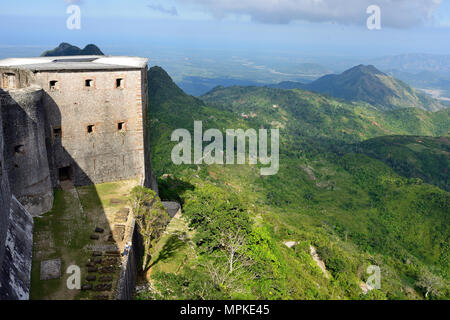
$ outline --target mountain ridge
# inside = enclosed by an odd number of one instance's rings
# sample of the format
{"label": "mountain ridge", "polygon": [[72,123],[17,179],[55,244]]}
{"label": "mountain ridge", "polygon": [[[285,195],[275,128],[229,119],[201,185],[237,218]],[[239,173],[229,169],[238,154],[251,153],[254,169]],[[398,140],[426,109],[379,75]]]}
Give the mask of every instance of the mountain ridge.
{"label": "mountain ridge", "polygon": [[84,49],[80,49],[79,47],[63,42],[57,47],[51,50],[48,50],[44,52],[41,56],[67,56],[90,55],[104,55],[104,54],[96,45],[92,44],[90,44],[86,45]]}
{"label": "mountain ridge", "polygon": [[349,101],[361,101],[369,103],[382,110],[392,110],[400,108],[415,107],[430,111],[437,111],[446,108],[440,102],[414,89],[404,82],[382,72],[372,65],[362,65],[362,64],[347,70],[340,74],[332,74],[324,76],[308,84],[297,83],[293,82],[281,83],[272,87],[287,89],[301,89],[329,95],[333,97],[343,99]]}

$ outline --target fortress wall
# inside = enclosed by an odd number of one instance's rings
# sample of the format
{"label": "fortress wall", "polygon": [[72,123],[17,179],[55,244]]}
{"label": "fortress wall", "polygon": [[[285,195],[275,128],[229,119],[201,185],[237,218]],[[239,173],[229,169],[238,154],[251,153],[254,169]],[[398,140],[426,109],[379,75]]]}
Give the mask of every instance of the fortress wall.
{"label": "fortress wall", "polygon": [[45,142],[45,122],[44,112],[42,104],[42,96],[43,92],[40,88],[32,86],[24,89],[11,90],[1,94],[2,98],[2,109],[4,140],[6,147],[4,150],[11,191],[25,208],[29,212],[33,215],[39,215],[51,210],[53,203],[53,190],[51,182]]}
{"label": "fortress wall", "polygon": [[142,112],[144,119],[144,149],[146,153],[145,156],[145,175],[144,186],[153,190],[159,195],[159,192],[156,178],[152,171],[151,162],[150,132],[149,128],[150,118],[149,110],[148,83],[148,70],[142,70],[141,78],[145,81],[142,81],[141,93],[143,98],[142,110]]}
{"label": "fortress wall", "polygon": [[30,292],[31,282],[32,251],[33,249],[33,229],[34,225],[33,218],[14,196],[12,196],[7,235],[5,243],[5,250],[3,262],[0,272],[0,300],[28,300]]}
{"label": "fortress wall", "polygon": [[[35,76],[35,82],[47,91],[42,101],[46,111],[48,126],[46,135],[52,159],[50,160],[54,187],[59,184],[60,168],[70,167],[70,175],[75,185],[87,185],[139,177],[144,173],[144,130],[142,85],[141,83],[142,73],[141,69],[123,71],[104,71],[38,72]],[[118,78],[123,79],[123,88],[116,88],[116,82]],[[57,81],[57,86],[52,91],[49,86],[50,81]],[[85,87],[85,80],[92,80],[92,87]],[[124,130],[118,131],[118,123],[123,123]],[[60,136],[55,135],[55,130],[60,130]],[[88,126],[92,126],[92,132],[88,133]]]}
{"label": "fortress wall", "polygon": [[133,222],[130,229],[126,236],[126,242],[131,244],[130,249],[125,261],[122,263],[120,276],[118,282],[115,295],[115,300],[132,300],[135,291],[135,287],[138,273],[139,264],[140,264],[142,248],[141,243],[142,243],[137,227],[135,220]]}
{"label": "fortress wall", "polygon": [[31,270],[33,238],[33,221],[31,216],[20,204],[15,197],[11,194],[6,167],[4,153],[3,123],[2,118],[3,101],[0,95],[0,300],[25,299],[29,299]]}
{"label": "fortress wall", "polygon": [[[1,269],[3,260],[5,245],[6,236],[8,225],[8,218],[10,210],[10,206],[11,196],[6,167],[3,152],[4,143],[3,138],[2,119],[0,111],[0,271]],[[0,110],[1,112],[2,105],[1,98],[0,101]]]}
{"label": "fortress wall", "polygon": [[30,86],[33,79],[32,75],[30,71],[16,68],[4,67],[0,67],[0,88],[5,90],[26,88]]}

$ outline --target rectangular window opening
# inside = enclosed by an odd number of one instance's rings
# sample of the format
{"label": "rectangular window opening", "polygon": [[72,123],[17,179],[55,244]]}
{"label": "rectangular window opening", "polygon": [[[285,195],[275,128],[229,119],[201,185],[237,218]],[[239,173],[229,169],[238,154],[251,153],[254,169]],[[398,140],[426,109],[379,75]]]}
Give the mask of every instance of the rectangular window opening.
{"label": "rectangular window opening", "polygon": [[57,89],[57,85],[58,81],[54,80],[53,80],[49,82],[49,86],[51,91],[52,91]]}
{"label": "rectangular window opening", "polygon": [[124,122],[118,122],[117,125],[117,130],[120,131],[125,131],[126,129],[126,123]]}
{"label": "rectangular window opening", "polygon": [[85,82],[85,87],[93,87],[93,80],[91,79],[86,79]]}
{"label": "rectangular window opening", "polygon": [[59,138],[62,137],[62,129],[59,127],[57,127],[53,129],[53,133],[55,138]]}
{"label": "rectangular window opening", "polygon": [[124,79],[120,78],[116,79],[116,88],[124,88]]}
{"label": "rectangular window opening", "polygon": [[95,130],[95,125],[88,125],[87,128],[87,132],[89,133],[93,133]]}

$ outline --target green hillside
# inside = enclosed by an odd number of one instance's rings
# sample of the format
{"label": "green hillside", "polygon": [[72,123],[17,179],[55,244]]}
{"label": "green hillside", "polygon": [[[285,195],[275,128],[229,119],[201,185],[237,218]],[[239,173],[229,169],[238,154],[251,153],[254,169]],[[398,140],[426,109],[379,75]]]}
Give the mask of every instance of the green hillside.
{"label": "green hillside", "polygon": [[[138,295],[139,299],[440,299],[449,299],[449,231],[448,218],[450,194],[443,189],[448,182],[440,171],[448,160],[448,139],[420,137],[447,135],[449,124],[448,111],[433,113],[415,108],[383,112],[368,104],[346,102],[305,91],[250,87],[217,88],[200,99],[186,95],[176,86],[164,70],[154,67],[149,72],[152,165],[159,179],[160,195],[163,200],[176,200],[182,203],[186,226],[174,225],[156,253],[151,275],[151,290]],[[204,129],[216,128],[222,131],[228,128],[280,128],[280,169],[278,175],[261,177],[258,165],[173,165],[169,156],[175,143],[170,141],[172,130],[179,128],[192,129],[194,120],[202,120]],[[366,270],[370,264],[381,267],[381,289],[364,294],[362,288],[369,275]],[[310,253],[312,245],[327,268],[323,272]],[[404,169],[403,150],[411,150],[405,161],[415,163],[410,172]],[[230,268],[230,247],[238,247]],[[415,135],[402,138],[398,135]]]}
{"label": "green hillside", "polygon": [[438,138],[428,137],[402,136],[388,136],[367,140],[360,144],[361,151],[366,154],[382,161],[391,167],[398,173],[403,176],[413,178],[420,178],[426,182],[437,186],[450,192],[449,179],[449,166],[450,143],[448,137],[442,137]]}
{"label": "green hillside", "polygon": [[305,86],[305,89],[352,101],[364,101],[384,110],[413,107],[433,111],[443,109],[443,107],[439,102],[412,88],[407,84],[388,75],[380,71],[373,66],[369,66],[359,65],[344,72],[338,75],[327,75]]}

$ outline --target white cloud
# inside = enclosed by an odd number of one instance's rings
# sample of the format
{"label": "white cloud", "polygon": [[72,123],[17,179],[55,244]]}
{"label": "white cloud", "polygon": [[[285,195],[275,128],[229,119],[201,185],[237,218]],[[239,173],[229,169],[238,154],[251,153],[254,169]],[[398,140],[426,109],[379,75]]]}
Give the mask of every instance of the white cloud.
{"label": "white cloud", "polygon": [[175,6],[173,6],[169,8],[167,8],[162,5],[158,3],[154,3],[156,4],[149,4],[148,7],[153,10],[157,11],[174,16],[178,16],[178,12]]}
{"label": "white cloud", "polygon": [[432,19],[433,13],[443,0],[176,0],[180,3],[192,5],[208,12],[219,19],[233,14],[250,16],[253,20],[265,23],[287,24],[293,21],[324,22],[330,22],[342,24],[358,24],[365,25],[368,16],[365,11],[369,5],[378,5],[381,9],[382,24],[384,27],[407,28],[421,25]]}

